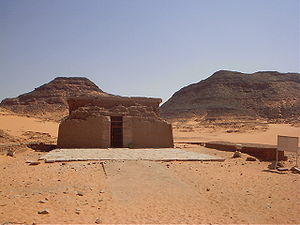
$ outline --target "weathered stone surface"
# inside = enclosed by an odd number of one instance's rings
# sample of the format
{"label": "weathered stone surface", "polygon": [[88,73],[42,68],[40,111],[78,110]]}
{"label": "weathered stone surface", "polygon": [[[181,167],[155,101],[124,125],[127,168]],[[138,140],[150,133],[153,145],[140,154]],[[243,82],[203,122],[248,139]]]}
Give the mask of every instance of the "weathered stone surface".
{"label": "weathered stone surface", "polygon": [[41,157],[46,163],[48,160],[57,162],[70,161],[76,161],[99,160],[141,160],[164,161],[221,161],[225,160],[222,158],[205,154],[202,154],[190,151],[186,151],[181,149],[164,148],[160,149],[131,149],[121,148],[119,149],[56,149]]}
{"label": "weathered stone surface", "polygon": [[68,102],[70,115],[74,112],[78,110],[79,108],[84,109],[84,107],[90,107],[89,112],[93,111],[95,113],[101,112],[101,115],[112,112],[116,115],[129,115],[142,114],[153,111],[157,115],[159,115],[159,104],[163,101],[158,98],[134,97],[109,96],[98,96],[96,97],[82,97],[68,98]]}

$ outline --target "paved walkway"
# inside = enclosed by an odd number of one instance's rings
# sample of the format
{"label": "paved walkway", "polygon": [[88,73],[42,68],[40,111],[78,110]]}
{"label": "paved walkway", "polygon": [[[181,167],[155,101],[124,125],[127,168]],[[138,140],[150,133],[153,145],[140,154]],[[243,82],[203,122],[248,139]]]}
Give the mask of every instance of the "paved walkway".
{"label": "paved walkway", "polygon": [[167,148],[159,149],[131,149],[123,148],[119,149],[113,148],[115,149],[56,149],[41,157],[40,159],[43,159],[47,162],[75,161],[96,160],[139,160],[162,161],[224,161],[224,159],[219,157],[187,151],[180,149]]}

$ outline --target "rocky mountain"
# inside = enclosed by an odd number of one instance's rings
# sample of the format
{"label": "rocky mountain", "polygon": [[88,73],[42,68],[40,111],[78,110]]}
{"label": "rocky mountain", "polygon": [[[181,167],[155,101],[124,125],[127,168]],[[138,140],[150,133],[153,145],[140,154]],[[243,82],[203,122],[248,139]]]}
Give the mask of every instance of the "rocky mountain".
{"label": "rocky mountain", "polygon": [[271,119],[295,119],[300,118],[300,73],[281,73],[273,71],[266,71],[249,74],[238,72],[221,70],[216,72],[208,78],[197,83],[186,86],[178,91],[166,102],[161,107],[161,116],[168,118],[180,118],[197,116],[202,117],[207,119],[211,118],[232,117],[242,117]]}
{"label": "rocky mountain", "polygon": [[43,114],[51,112],[65,112],[68,108],[67,101],[66,101],[68,97],[87,96],[106,96],[110,95],[104,92],[100,88],[87,78],[81,77],[58,77],[53,80],[43,85],[28,93],[19,96],[15,98],[9,98],[5,99],[0,103],[0,107],[5,108],[17,113],[30,114]]}

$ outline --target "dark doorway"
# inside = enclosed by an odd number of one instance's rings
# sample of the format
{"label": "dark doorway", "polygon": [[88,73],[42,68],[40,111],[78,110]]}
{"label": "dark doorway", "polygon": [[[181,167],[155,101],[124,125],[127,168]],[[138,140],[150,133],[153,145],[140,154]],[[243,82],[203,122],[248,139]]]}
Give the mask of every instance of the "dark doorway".
{"label": "dark doorway", "polygon": [[122,117],[114,116],[112,116],[111,119],[111,147],[115,148],[119,148],[123,147],[123,122]]}

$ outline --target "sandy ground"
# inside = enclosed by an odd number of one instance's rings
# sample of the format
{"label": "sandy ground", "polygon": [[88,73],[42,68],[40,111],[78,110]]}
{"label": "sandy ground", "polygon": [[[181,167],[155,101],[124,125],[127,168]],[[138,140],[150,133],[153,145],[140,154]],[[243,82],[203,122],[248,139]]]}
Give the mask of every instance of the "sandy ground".
{"label": "sandy ground", "polygon": [[43,138],[41,136],[47,136],[51,138],[51,137],[56,139],[57,138],[58,130],[58,125],[60,125],[56,122],[39,119],[35,118],[31,118],[26,116],[22,116],[16,115],[9,113],[0,111],[0,130],[4,131],[4,132],[18,140],[26,141],[26,139],[30,139],[30,136],[35,135],[40,136],[39,138]]}
{"label": "sandy ground", "polygon": [[[299,174],[295,174],[290,171],[276,172],[268,170],[269,162],[249,162],[245,160],[248,155],[242,154],[242,158],[232,159],[232,153],[177,143],[177,147],[183,147],[187,150],[224,157],[226,162],[162,162],[140,161],[106,161],[104,165],[105,173],[99,161],[95,162],[42,163],[38,165],[29,165],[26,160],[36,160],[45,153],[41,153],[28,149],[11,157],[0,155],[0,223],[10,222],[21,223],[171,223],[289,223],[300,224],[300,185]],[[192,128],[189,132],[174,130],[176,140],[191,140],[196,137],[198,141],[209,140],[221,140],[273,144],[277,134],[299,135],[299,128],[286,125],[270,125],[268,131],[259,130],[237,133],[229,133],[225,130],[213,128]],[[55,136],[58,124],[24,117],[18,120],[16,115],[0,115],[0,129],[16,135],[21,135],[25,131],[45,132]],[[289,160],[284,163],[285,167],[289,168],[295,165],[295,157],[288,153]],[[48,209],[49,214],[38,214],[38,211]]]}
{"label": "sandy ground", "polygon": [[214,141],[223,141],[247,143],[253,143],[268,144],[277,145],[277,135],[285,136],[289,136],[300,137],[300,127],[291,126],[288,124],[266,124],[260,125],[256,127],[252,127],[246,130],[233,129],[214,126],[202,126],[195,122],[191,121],[189,123],[179,124],[178,123],[174,126],[173,133],[175,141],[182,142],[197,141],[201,142]]}

